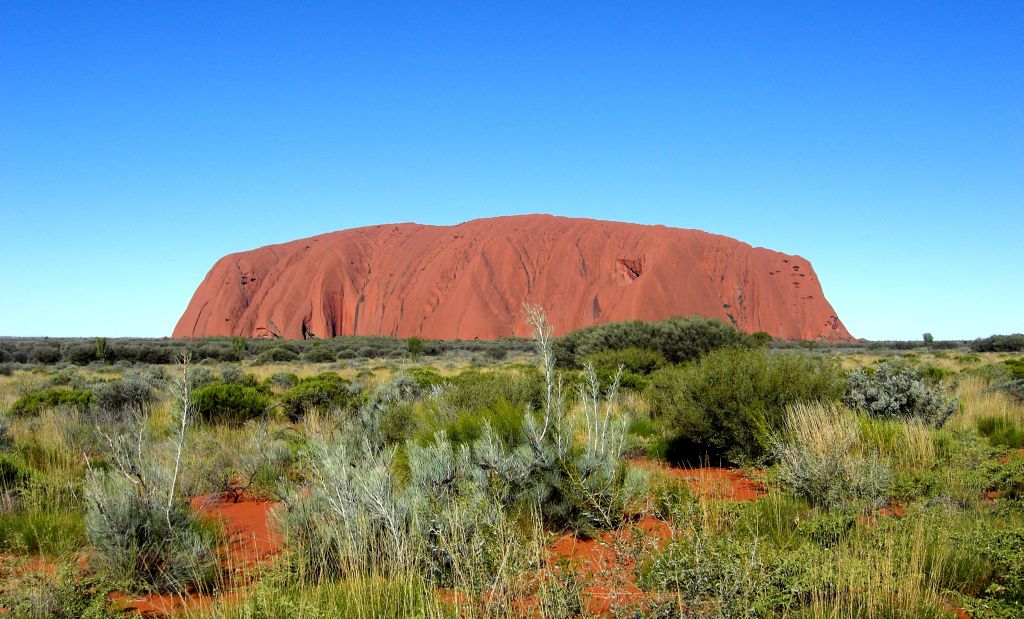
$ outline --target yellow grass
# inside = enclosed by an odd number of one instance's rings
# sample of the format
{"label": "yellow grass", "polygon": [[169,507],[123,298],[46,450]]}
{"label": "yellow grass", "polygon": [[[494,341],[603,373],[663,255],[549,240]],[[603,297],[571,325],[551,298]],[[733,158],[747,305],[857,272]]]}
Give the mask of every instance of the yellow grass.
{"label": "yellow grass", "polygon": [[1024,426],[1024,406],[1003,392],[993,388],[984,377],[976,376],[967,376],[960,382],[959,391],[961,398],[961,404],[959,410],[948,423],[949,428],[960,430],[976,429],[978,420],[984,417],[996,417],[1008,419],[1014,422],[1019,426]]}
{"label": "yellow grass", "polygon": [[904,536],[884,536],[856,535],[845,550],[834,554],[836,591],[825,594],[812,593],[812,601],[805,616],[817,618],[873,617],[877,616],[914,618],[947,615],[948,603],[941,595],[942,588],[939,576],[950,557],[949,545],[935,543],[924,522],[919,522]]}

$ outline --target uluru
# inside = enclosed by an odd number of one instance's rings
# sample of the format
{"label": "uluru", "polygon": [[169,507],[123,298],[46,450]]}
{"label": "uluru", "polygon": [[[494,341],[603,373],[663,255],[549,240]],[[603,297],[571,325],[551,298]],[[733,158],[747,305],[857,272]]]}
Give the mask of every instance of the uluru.
{"label": "uluru", "polygon": [[852,338],[827,300],[810,261],[698,230],[545,215],[525,215],[479,219],[447,227],[406,223],[354,228],[228,255],[217,261],[199,286],[172,333],[175,338],[234,335],[296,339],[358,335],[415,336],[434,339],[488,339],[529,334],[521,315],[524,302],[543,306],[557,334],[604,322],[697,315],[718,319],[748,332],[765,331],[779,339],[840,341]]}

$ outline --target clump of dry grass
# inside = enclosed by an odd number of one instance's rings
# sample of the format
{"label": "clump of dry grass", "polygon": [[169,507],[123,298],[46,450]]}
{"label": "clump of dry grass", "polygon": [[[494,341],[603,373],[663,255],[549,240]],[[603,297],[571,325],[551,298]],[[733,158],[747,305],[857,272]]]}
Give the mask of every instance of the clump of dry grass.
{"label": "clump of dry grass", "polygon": [[873,505],[885,503],[891,478],[890,465],[873,450],[865,439],[857,415],[842,407],[831,403],[798,403],[788,407],[785,429],[773,442],[773,452],[778,461],[777,474],[782,484],[814,504],[829,507],[837,506],[850,501],[863,501]]}
{"label": "clump of dry grass", "polygon": [[961,399],[961,405],[958,412],[948,422],[950,428],[958,430],[973,430],[977,428],[978,421],[985,418],[1004,419],[1019,427],[1024,426],[1024,404],[1016,401],[1005,393],[993,387],[987,378],[977,375],[969,375],[962,380],[959,387]]}
{"label": "clump of dry grass", "polygon": [[841,551],[834,553],[830,572],[831,586],[811,592],[811,601],[800,616],[816,619],[836,619],[850,617],[887,617],[911,619],[949,617],[948,603],[942,596],[942,576],[946,562],[951,559],[949,546],[935,544],[934,536],[929,534],[925,522],[919,522],[902,534],[877,535],[859,531]]}

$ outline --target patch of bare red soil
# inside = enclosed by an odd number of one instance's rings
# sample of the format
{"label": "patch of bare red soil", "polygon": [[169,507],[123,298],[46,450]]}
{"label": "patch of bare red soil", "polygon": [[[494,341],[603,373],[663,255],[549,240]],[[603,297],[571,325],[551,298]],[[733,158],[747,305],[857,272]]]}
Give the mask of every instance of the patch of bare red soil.
{"label": "patch of bare red soil", "polygon": [[959,606],[954,602],[946,599],[941,605],[947,610],[956,616],[957,619],[971,619],[971,615],[966,610]]}
{"label": "patch of bare red soil", "polygon": [[[550,548],[550,559],[553,564],[562,561],[570,564],[585,584],[583,592],[586,597],[586,608],[591,614],[607,616],[620,609],[632,608],[642,610],[648,598],[636,585],[635,559],[644,545],[661,549],[671,540],[673,532],[668,523],[649,515],[618,530],[604,533],[593,539],[585,539],[572,535],[563,535]],[[631,462],[636,466],[685,481],[691,492],[699,498],[733,501],[753,501],[765,494],[764,484],[751,478],[752,471],[719,467],[681,468],[648,459],[639,459]]]}
{"label": "patch of bare red soil", "polygon": [[882,508],[878,512],[880,516],[886,516],[898,518],[902,518],[905,517],[907,509],[901,505],[894,505]]}
{"label": "patch of bare red soil", "polygon": [[641,458],[631,461],[635,465],[648,470],[663,473],[686,482],[691,492],[699,498],[738,501],[752,501],[764,496],[766,490],[764,484],[750,477],[758,471],[720,467],[703,467],[693,468],[677,467],[645,458]]}
{"label": "patch of bare red soil", "polygon": [[549,563],[555,566],[560,563],[568,564],[570,569],[574,569],[584,583],[583,591],[587,612],[596,615],[608,615],[619,608],[642,608],[646,594],[636,586],[636,556],[646,549],[654,548],[661,549],[671,540],[673,533],[668,523],[652,516],[646,516],[617,530],[603,533],[596,538],[586,539],[570,534],[562,535],[549,547]]}
{"label": "patch of bare red soil", "polygon": [[[226,573],[227,582],[235,585],[242,584],[254,569],[267,564],[280,549],[283,542],[281,536],[271,527],[270,512],[278,503],[256,500],[243,496],[237,503],[218,494],[195,497],[191,502],[192,509],[198,514],[208,516],[221,522],[227,539],[219,552],[219,563]],[[241,596],[239,591],[228,591],[215,596],[194,594],[150,594],[142,596],[115,594],[111,597],[128,611],[148,616],[162,616],[186,609],[198,609],[216,602],[235,601]]]}
{"label": "patch of bare red soil", "polygon": [[223,523],[227,537],[227,542],[224,548],[224,564],[230,570],[241,570],[260,566],[279,551],[283,542],[280,534],[273,530],[270,521],[270,511],[278,504],[267,501],[252,500],[244,496],[237,502],[226,500],[219,494],[197,497],[192,500],[192,507],[197,513],[215,518]]}
{"label": "patch of bare red soil", "polygon": [[196,611],[212,606],[216,603],[232,602],[239,601],[242,596],[240,591],[229,591],[215,596],[211,595],[189,594],[149,594],[140,596],[118,593],[111,594],[111,599],[121,605],[122,609],[126,612],[148,617],[159,617],[169,615],[187,610]]}

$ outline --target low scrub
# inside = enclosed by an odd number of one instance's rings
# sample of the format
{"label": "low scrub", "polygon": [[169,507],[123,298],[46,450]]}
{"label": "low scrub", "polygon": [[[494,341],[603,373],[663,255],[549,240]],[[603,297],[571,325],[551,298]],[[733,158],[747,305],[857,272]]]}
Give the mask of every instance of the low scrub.
{"label": "low scrub", "polygon": [[113,619],[122,615],[109,600],[111,585],[98,576],[82,576],[71,562],[63,563],[49,570],[34,564],[31,560],[11,561],[9,565],[0,565],[0,607],[4,615],[19,618],[42,619]]}
{"label": "low scrub", "polygon": [[330,349],[324,346],[314,346],[302,354],[302,359],[307,362],[314,363],[328,363],[336,361],[336,354]]}
{"label": "low scrub", "polygon": [[105,435],[112,467],[105,469],[88,468],[85,487],[85,530],[99,566],[114,580],[129,588],[180,593],[208,584],[214,576],[216,563],[215,551],[216,531],[199,521],[179,494],[182,458],[189,427],[195,414],[186,357],[174,389],[178,403],[172,415],[172,436],[165,442],[154,442],[151,438],[148,415],[135,418],[134,424],[118,435]]}
{"label": "low scrub", "polygon": [[671,318],[657,322],[639,321],[608,323],[571,332],[554,341],[553,349],[557,365],[561,367],[581,368],[588,356],[607,351],[620,351],[631,349],[655,351],[671,364],[693,360],[710,351],[726,347],[752,345],[750,337],[733,327],[712,319],[696,316]]}
{"label": "low scrub", "polygon": [[94,401],[94,394],[87,390],[50,388],[26,394],[18,398],[10,408],[10,413],[15,416],[28,416],[35,415],[46,409],[55,408],[62,406],[71,406],[85,411]]}
{"label": "low scrub", "polygon": [[822,559],[820,552],[808,547],[783,552],[754,538],[744,538],[695,532],[671,544],[641,571],[641,582],[644,588],[668,593],[670,601],[659,603],[657,616],[720,618],[772,616],[777,612],[791,611],[821,583],[811,575],[812,567]]}
{"label": "low scrub", "polygon": [[987,416],[979,418],[976,423],[978,431],[989,439],[991,444],[1004,446],[1017,449],[1024,447],[1024,428],[1020,427],[1013,419],[1007,416]]}
{"label": "low scrub", "polygon": [[599,379],[606,384],[610,384],[618,372],[622,372],[620,378],[621,387],[626,389],[641,390],[647,385],[646,377],[654,371],[665,366],[667,362],[663,354],[657,351],[637,348],[629,348],[618,350],[606,350],[588,355],[584,358],[584,366],[591,365],[595,370]]}
{"label": "low scrub", "polygon": [[299,356],[298,353],[283,347],[277,347],[262,351],[257,356],[255,360],[255,364],[267,364],[277,362],[288,362],[297,360]]}
{"label": "low scrub", "polygon": [[351,382],[332,372],[326,372],[315,376],[301,379],[297,384],[286,391],[281,400],[282,411],[290,420],[295,421],[300,419],[310,410],[318,410],[322,412],[328,412],[347,409],[352,404],[358,401],[359,391]]}
{"label": "low scrub", "polygon": [[985,338],[975,340],[970,343],[970,348],[976,352],[1024,352],[1024,334],[1017,333],[1009,335],[995,335]]}
{"label": "low scrub", "polygon": [[443,430],[423,445],[411,440],[404,443],[405,467],[396,465],[397,446],[389,442],[373,420],[387,418],[393,408],[401,408],[419,384],[401,375],[377,391],[335,439],[314,438],[311,454],[312,491],[300,491],[288,501],[282,524],[304,572],[314,577],[366,574],[370,569],[391,573],[417,572],[434,583],[474,591],[489,591],[509,584],[500,574],[525,568],[527,540],[515,521],[520,516],[557,529],[568,528],[585,534],[618,526],[644,489],[638,474],[621,459],[625,446],[625,425],[614,412],[615,386],[610,389],[609,400],[603,400],[595,372],[590,368],[580,395],[581,418],[572,418],[556,377],[550,349],[550,331],[545,322],[535,322],[544,358],[543,407],[535,412],[519,411],[521,436],[512,446],[501,439],[486,419],[478,439],[454,444]]}
{"label": "low scrub", "polygon": [[270,397],[260,388],[244,386],[236,383],[225,384],[218,383],[196,389],[194,395],[194,404],[197,414],[206,421],[239,425],[265,414],[270,404]]}
{"label": "low scrub", "polygon": [[145,414],[156,401],[159,394],[152,384],[139,376],[127,376],[120,379],[99,384],[93,389],[96,405],[106,411],[117,413],[125,411],[140,415]]}
{"label": "low scrub", "polygon": [[783,426],[786,406],[799,401],[829,401],[838,399],[844,392],[845,382],[842,372],[832,362],[792,353],[770,353],[762,349],[746,350],[731,349],[712,352],[689,366],[664,368],[653,373],[646,394],[653,416],[663,418],[675,434],[670,438],[669,459],[696,464],[705,459],[738,463],[760,461],[770,456],[770,437]]}

